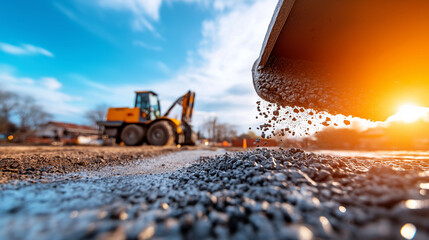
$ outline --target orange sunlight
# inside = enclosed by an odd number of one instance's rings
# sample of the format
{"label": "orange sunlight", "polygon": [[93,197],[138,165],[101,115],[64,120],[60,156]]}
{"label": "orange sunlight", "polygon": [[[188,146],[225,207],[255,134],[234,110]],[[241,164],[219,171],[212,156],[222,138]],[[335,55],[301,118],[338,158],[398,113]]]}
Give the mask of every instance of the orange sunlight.
{"label": "orange sunlight", "polygon": [[419,120],[424,120],[429,114],[429,108],[423,107],[418,106],[410,104],[404,104],[399,108],[398,112],[388,118],[387,121],[398,121],[406,123],[411,123],[415,122]]}

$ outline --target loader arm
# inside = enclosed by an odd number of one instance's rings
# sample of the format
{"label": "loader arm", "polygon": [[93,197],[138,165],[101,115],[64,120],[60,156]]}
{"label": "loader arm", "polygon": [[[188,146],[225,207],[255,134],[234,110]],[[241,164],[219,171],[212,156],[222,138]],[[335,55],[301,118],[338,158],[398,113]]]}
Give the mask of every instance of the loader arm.
{"label": "loader arm", "polygon": [[164,115],[164,117],[167,117],[171,111],[177,104],[182,106],[182,110],[181,121],[187,123],[191,122],[193,113],[195,96],[195,92],[189,90],[186,94],[178,98],[170,107]]}

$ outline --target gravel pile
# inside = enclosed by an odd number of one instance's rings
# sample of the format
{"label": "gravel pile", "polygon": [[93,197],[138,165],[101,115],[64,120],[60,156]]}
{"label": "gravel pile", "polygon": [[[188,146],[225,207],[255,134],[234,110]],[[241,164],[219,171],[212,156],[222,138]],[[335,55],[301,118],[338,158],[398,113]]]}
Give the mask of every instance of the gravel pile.
{"label": "gravel pile", "polygon": [[[251,152],[232,153],[210,158],[202,158],[198,163],[173,173],[109,179],[98,185],[93,182],[70,185],[66,187],[56,186],[55,189],[68,189],[70,193],[56,195],[55,200],[35,197],[24,203],[11,199],[17,206],[8,208],[0,207],[0,214],[14,214],[15,220],[0,220],[0,232],[7,238],[55,237],[61,239],[97,238],[102,239],[211,239],[400,239],[404,237],[418,239],[429,239],[429,192],[429,163],[423,160],[401,161],[366,160],[308,153],[298,149],[280,150],[276,151],[262,148]],[[37,212],[34,207],[40,206],[40,202],[50,201],[61,202],[61,207],[51,207],[44,212]],[[81,211],[75,205],[79,200],[79,191],[93,196],[84,196],[80,201],[89,201]],[[27,216],[32,211],[43,215],[43,221]],[[33,231],[21,232],[12,230],[31,225]],[[12,192],[3,192],[3,199]]]}
{"label": "gravel pile", "polygon": [[357,161],[351,158],[343,158],[306,153],[298,149],[276,151],[265,149],[259,149],[253,152],[238,153],[205,160],[171,177],[179,182],[173,189],[177,190],[185,188],[190,199],[179,199],[167,202],[174,209],[179,209],[176,214],[185,213],[185,218],[193,219],[194,223],[207,222],[211,230],[200,235],[200,227],[192,227],[181,233],[188,237],[213,237],[243,239],[259,238],[277,239],[345,238],[368,239],[391,238],[401,238],[400,228],[408,223],[417,228],[421,237],[429,237],[429,222],[425,220],[429,211],[429,198],[425,190],[420,189],[420,183],[429,182],[428,162],[409,162]]}

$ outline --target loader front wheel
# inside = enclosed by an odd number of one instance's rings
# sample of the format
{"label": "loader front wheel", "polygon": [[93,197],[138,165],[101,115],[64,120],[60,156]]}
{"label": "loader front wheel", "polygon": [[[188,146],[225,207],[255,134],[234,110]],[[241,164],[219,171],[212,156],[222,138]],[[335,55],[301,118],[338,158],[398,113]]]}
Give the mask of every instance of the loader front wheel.
{"label": "loader front wheel", "polygon": [[138,125],[132,124],[130,125],[125,126],[121,133],[121,139],[124,143],[125,145],[130,146],[134,146],[142,144],[144,135],[144,129]]}
{"label": "loader front wheel", "polygon": [[147,139],[149,143],[149,144],[153,145],[158,146],[170,145],[174,143],[175,138],[174,136],[173,129],[169,123],[165,121],[159,121],[161,122],[157,122],[150,126],[149,131],[148,129]]}

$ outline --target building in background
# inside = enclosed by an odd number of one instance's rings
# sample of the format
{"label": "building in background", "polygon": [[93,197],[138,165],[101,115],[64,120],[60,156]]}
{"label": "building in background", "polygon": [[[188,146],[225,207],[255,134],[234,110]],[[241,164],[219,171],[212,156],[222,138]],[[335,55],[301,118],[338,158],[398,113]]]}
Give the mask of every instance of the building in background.
{"label": "building in background", "polygon": [[74,124],[72,123],[57,122],[51,121],[47,123],[42,125],[41,125],[35,134],[35,137],[27,139],[27,141],[32,142],[41,142],[39,143],[51,141],[67,143],[77,143],[77,138],[84,136],[97,136],[98,130],[88,126]]}

